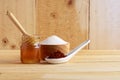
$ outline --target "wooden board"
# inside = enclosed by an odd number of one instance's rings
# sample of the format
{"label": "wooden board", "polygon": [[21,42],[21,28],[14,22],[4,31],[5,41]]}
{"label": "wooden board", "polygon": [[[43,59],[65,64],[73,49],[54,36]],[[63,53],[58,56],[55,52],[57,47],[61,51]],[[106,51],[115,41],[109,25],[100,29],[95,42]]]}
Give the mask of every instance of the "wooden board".
{"label": "wooden board", "polygon": [[[85,40],[89,38],[91,41],[89,48],[90,49],[98,49],[96,50],[105,49],[105,50],[110,49],[115,50],[120,48],[119,38],[120,34],[119,21],[120,23],[119,16],[120,12],[119,9],[120,5],[119,0],[11,0],[13,1],[7,0],[0,0],[0,50],[13,49],[19,49],[21,38],[21,34],[20,32],[10,20],[6,15],[6,11],[9,10],[17,17],[20,22],[24,27],[26,31],[32,34],[36,33],[40,35],[41,37],[41,41],[49,36],[53,35],[57,35],[67,41],[71,43],[71,49],[78,45]],[[88,47],[85,48],[88,49]]]}
{"label": "wooden board", "polygon": [[39,35],[40,33],[41,39],[42,40],[48,37],[48,36],[55,35],[56,35],[71,43],[71,49],[75,47],[81,43],[83,41],[87,39],[88,39],[88,23],[89,25],[88,21],[89,17],[88,18],[89,14],[88,16],[89,10],[89,0],[36,0],[36,7],[37,15],[36,13],[37,17],[36,19],[37,23],[37,27],[36,30]]}
{"label": "wooden board", "polygon": [[120,4],[120,0],[90,0],[90,38],[91,40],[90,49],[103,49],[108,50],[106,49],[110,50],[110,49],[114,50],[118,49],[119,51],[120,47],[120,41],[119,43],[120,37],[120,24],[119,26],[120,20],[119,16],[120,14],[120,9],[119,11]]}
{"label": "wooden board", "polygon": [[110,50],[106,51],[96,50],[84,50],[75,55],[68,63],[52,65],[53,64],[21,64],[20,61],[20,51],[16,50],[1,50],[0,53],[0,80],[107,80],[120,80],[120,51],[114,50],[115,51]]}
{"label": "wooden board", "polygon": [[6,11],[8,10],[12,12],[17,18],[23,26],[27,32],[33,34],[35,29],[35,0],[0,0],[0,49],[18,49],[20,45],[21,38],[21,34],[20,32],[11,21],[7,15],[6,16]]}

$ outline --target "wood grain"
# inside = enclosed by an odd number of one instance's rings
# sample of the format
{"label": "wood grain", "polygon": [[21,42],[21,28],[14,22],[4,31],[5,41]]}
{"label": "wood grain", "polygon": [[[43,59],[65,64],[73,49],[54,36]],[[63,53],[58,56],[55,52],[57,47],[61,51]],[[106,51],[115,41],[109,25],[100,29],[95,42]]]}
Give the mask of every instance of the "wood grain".
{"label": "wood grain", "polygon": [[79,52],[67,63],[61,64],[51,65],[53,64],[21,64],[20,61],[20,51],[18,50],[0,50],[0,57],[1,55],[0,62],[0,80],[34,80],[32,79],[39,80],[107,80],[120,80],[120,51],[114,50],[115,51],[109,50],[106,51],[102,50],[83,50]]}
{"label": "wood grain", "polygon": [[36,11],[37,19],[36,17],[37,25],[36,30],[39,35],[40,33],[41,39],[42,40],[48,37],[48,36],[55,35],[59,36],[60,37],[69,42],[70,42],[71,46],[71,49],[75,47],[85,40],[88,39],[88,21],[89,5],[89,0],[36,0],[36,9],[37,13]]}
{"label": "wood grain", "polygon": [[[91,41],[89,48],[89,49],[93,49],[102,50],[100,49],[108,50],[112,49],[113,50],[119,50],[120,48],[119,38],[120,34],[119,21],[120,23],[119,16],[120,13],[119,9],[120,5],[119,0],[11,0],[13,1],[7,0],[0,0],[0,48],[1,50],[12,49],[19,49],[20,43],[21,34],[19,30],[15,28],[15,26],[6,15],[6,11],[9,10],[16,16],[27,32],[32,34],[36,33],[40,35],[41,37],[41,41],[49,36],[54,35],[56,35],[62,38],[67,41],[71,43],[71,49],[78,45],[85,40],[89,38]],[[88,49],[88,47],[85,48]]]}
{"label": "wood grain", "polygon": [[119,17],[120,13],[119,9],[120,5],[120,1],[118,0],[90,0],[90,38],[91,40],[90,49],[97,49],[97,50],[101,49],[110,50],[110,49],[115,50],[120,49],[120,41],[119,43],[120,35],[120,24],[119,26],[120,21]]}
{"label": "wood grain", "polygon": [[33,34],[35,31],[34,32],[35,28],[35,0],[0,0],[0,49],[19,49],[21,38],[21,34],[20,32],[15,26],[6,14],[7,9],[8,10],[12,12],[17,18],[24,27],[27,32]]}

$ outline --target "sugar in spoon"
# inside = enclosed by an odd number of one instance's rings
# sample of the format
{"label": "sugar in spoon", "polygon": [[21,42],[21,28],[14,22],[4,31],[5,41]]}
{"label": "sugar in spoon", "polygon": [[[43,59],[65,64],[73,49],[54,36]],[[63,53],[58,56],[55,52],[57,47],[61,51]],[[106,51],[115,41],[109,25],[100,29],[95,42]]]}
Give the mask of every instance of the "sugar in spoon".
{"label": "sugar in spoon", "polygon": [[68,61],[78,52],[88,44],[90,43],[90,40],[87,40],[85,41],[71,51],[64,57],[62,58],[49,58],[49,56],[44,59],[49,63],[55,64],[59,63],[63,63]]}

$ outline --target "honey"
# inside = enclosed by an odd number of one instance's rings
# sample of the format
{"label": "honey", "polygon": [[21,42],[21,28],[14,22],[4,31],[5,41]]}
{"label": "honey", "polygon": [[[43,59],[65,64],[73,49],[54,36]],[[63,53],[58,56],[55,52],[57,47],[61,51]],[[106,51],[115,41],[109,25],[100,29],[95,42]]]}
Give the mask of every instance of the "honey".
{"label": "honey", "polygon": [[35,63],[39,63],[40,61],[40,51],[39,38],[38,36],[32,36],[32,38],[28,38],[27,36],[23,36],[22,38],[21,51],[21,62],[24,63],[31,64]]}

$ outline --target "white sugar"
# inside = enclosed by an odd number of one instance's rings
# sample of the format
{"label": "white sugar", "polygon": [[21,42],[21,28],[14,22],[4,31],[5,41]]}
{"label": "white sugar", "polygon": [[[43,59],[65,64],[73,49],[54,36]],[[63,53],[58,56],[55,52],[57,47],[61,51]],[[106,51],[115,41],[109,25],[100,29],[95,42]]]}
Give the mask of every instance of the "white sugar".
{"label": "white sugar", "polygon": [[57,36],[53,35],[54,36],[51,36],[46,39],[39,44],[50,45],[57,45],[55,44],[59,45],[62,44],[67,44],[67,42]]}

